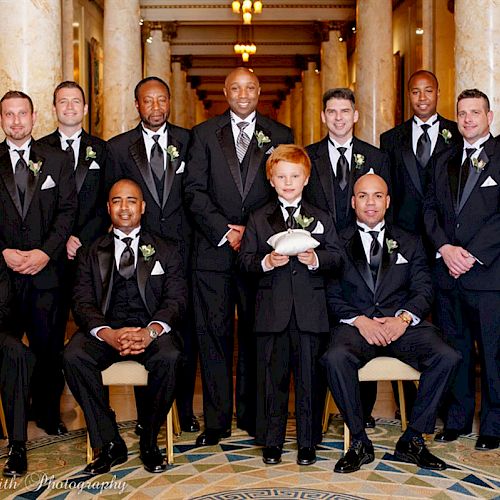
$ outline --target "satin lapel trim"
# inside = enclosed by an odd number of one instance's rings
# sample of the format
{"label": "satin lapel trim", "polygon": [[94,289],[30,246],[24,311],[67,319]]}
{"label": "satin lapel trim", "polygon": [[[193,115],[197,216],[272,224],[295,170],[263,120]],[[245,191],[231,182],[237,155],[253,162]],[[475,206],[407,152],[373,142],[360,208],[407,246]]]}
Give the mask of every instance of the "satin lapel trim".
{"label": "satin lapel trim", "polygon": [[[129,151],[137,166],[137,167],[141,174],[147,187],[158,206],[161,206],[153,176],[148,160],[143,138],[141,134],[137,141],[133,143],[129,146]],[[138,132],[142,134],[142,130]]]}
{"label": "satin lapel trim", "polygon": [[[165,172],[164,179],[163,193],[162,208],[164,208],[168,199],[175,177],[176,173],[174,172],[179,168],[181,159],[180,155],[171,162],[170,157],[166,151],[164,152],[167,156],[167,172]],[[168,145],[174,146],[180,153],[182,145],[172,133],[169,129],[168,134]],[[167,175],[168,170],[170,170],[172,175]]]}
{"label": "satin lapel trim", "polygon": [[77,168],[76,166],[75,173],[75,178],[77,193],[79,193],[87,175],[90,164],[93,159],[85,160],[87,147],[91,146],[89,138],[82,130],[82,136],[81,136]]}
{"label": "satin lapel trim", "polygon": [[375,292],[378,293],[385,278],[386,277],[391,265],[394,263],[398,253],[398,249],[397,248],[389,254],[389,253],[386,241],[390,239],[393,239],[388,229],[385,230],[384,236],[384,240],[382,244],[382,260],[381,265],[378,272]]}
{"label": "satin lapel trim", "polygon": [[110,232],[105,238],[99,246],[97,250],[97,256],[102,286],[102,294],[101,311],[105,315],[109,306],[115,269],[114,256],[114,243],[112,234]]}
{"label": "satin lapel trim", "polygon": [[241,196],[243,196],[243,186],[240,167],[236,152],[230,121],[226,124],[215,131],[216,136],[224,155],[231,174]]}
{"label": "satin lapel trim", "polygon": [[359,232],[360,231],[354,230],[354,233],[347,246],[347,252],[355,266],[365,283],[373,294],[375,291],[375,286],[371,272],[366,257]]}
{"label": "satin lapel trim", "polygon": [[268,222],[275,234],[281,232],[286,231],[286,226],[281,209],[280,205],[277,204],[274,211],[268,216]]}
{"label": "satin lapel trim", "polygon": [[444,125],[443,118],[439,115],[438,114],[439,124],[439,132],[436,144],[433,153],[432,151],[432,156],[433,156],[439,153],[445,149],[448,145],[445,141],[441,134],[442,134],[442,131],[446,128]]}
{"label": "satin lapel trim", "polygon": [[[247,174],[243,194],[243,199],[247,196],[251,188],[261,164],[265,152],[272,147],[272,143],[264,144],[260,149],[254,134],[250,141],[248,154],[250,154]],[[257,119],[255,129],[256,132],[261,131],[272,140],[271,133],[260,124],[258,118]]]}
{"label": "satin lapel trim", "polygon": [[461,211],[467,202],[474,188],[481,177],[485,177],[486,175],[485,171],[487,170],[489,162],[489,158],[484,147],[478,157],[478,161],[484,161],[486,165],[479,173],[476,169],[473,169],[473,172],[468,175],[467,181],[464,187],[464,191],[461,197],[460,202],[458,209],[457,214]]}
{"label": "satin lapel trim", "polygon": [[[38,186],[40,177],[44,170],[45,158],[37,154],[35,145],[32,145],[30,152],[30,160],[34,163],[41,161],[42,163],[41,169],[40,173],[36,177],[29,169],[28,173],[28,180],[25,195],[23,209],[23,219],[26,217],[36,190]],[[29,168],[29,162],[27,167]]]}
{"label": "satin lapel trim", "polygon": [[22,217],[22,209],[19,195],[17,187],[15,181],[14,174],[10,158],[9,149],[5,146],[5,142],[1,145],[3,152],[0,157],[0,175],[13,202],[18,212],[20,217]]}
{"label": "satin lapel trim", "polygon": [[450,159],[447,164],[448,182],[449,190],[451,197],[452,206],[456,214],[458,210],[456,201],[457,197],[458,188],[459,170],[461,167],[461,162],[462,150],[460,147],[456,152]]}
{"label": "satin lapel trim", "polygon": [[152,244],[152,241],[146,241],[141,237],[139,241],[138,252],[136,275],[137,275],[137,282],[140,295],[147,310],[150,315],[152,315],[152,311],[150,311],[148,304],[146,300],[146,285],[154,264],[156,260],[154,257],[149,259],[148,261],[145,260],[140,249],[142,245]]}
{"label": "satin lapel trim", "polygon": [[337,219],[334,191],[333,178],[333,172],[328,151],[328,145],[327,140],[324,140],[322,144],[318,148],[318,159],[317,163],[318,169],[318,173],[323,190],[331,213],[335,222]]}

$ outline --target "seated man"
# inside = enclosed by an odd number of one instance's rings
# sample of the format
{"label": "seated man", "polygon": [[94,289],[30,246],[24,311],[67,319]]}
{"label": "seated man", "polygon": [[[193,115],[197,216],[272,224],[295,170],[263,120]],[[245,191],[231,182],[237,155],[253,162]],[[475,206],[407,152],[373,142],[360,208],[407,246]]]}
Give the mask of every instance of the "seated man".
{"label": "seated man", "polygon": [[433,433],[438,403],[460,358],[459,354],[440,339],[437,328],[422,319],[428,314],[432,298],[432,286],[424,249],[419,237],[387,224],[384,217],[390,202],[385,181],[376,174],[366,174],[355,183],[352,203],[358,223],[340,233],[345,262],[339,277],[330,283],[327,293],[328,304],[334,319],[341,322],[333,330],[329,348],[320,360],[326,369],[329,386],[335,401],[352,435],[350,450],[335,464],[335,472],[349,473],[374,460],[374,449],[364,429],[358,377],[358,369],[377,356],[393,356],[422,372],[418,391],[408,427],[397,443],[395,456],[401,460],[414,463],[425,469],[443,470],[447,465],[428,451],[421,433]]}
{"label": "seated man", "polygon": [[29,397],[29,385],[34,365],[34,357],[27,347],[23,345],[21,341],[10,333],[10,323],[12,290],[4,259],[0,255],[0,387],[9,440],[9,454],[3,470],[3,476],[10,477],[23,475],[27,470],[27,461],[25,444],[27,439],[27,408]]}
{"label": "seated man", "polygon": [[112,466],[127,461],[127,447],[119,435],[113,411],[109,407],[105,389],[102,383],[101,372],[115,362],[126,360],[135,360],[144,365],[149,374],[144,400],[144,429],[140,438],[140,455],[146,471],[158,473],[166,469],[165,461],[157,445],[157,435],[173,402],[177,372],[181,362],[181,339],[175,330],[185,311],[187,300],[187,286],[182,271],[182,261],[174,246],[141,230],[141,217],[145,209],[142,192],[134,181],[124,179],[115,183],[109,192],[108,209],[113,226],[112,232],[96,240],[79,258],[73,297],[74,316],[79,329],[66,348],[64,355],[64,366],[68,385],[84,412],[92,447],[100,449],[99,455],[84,469],[86,473],[97,474],[108,472]]}

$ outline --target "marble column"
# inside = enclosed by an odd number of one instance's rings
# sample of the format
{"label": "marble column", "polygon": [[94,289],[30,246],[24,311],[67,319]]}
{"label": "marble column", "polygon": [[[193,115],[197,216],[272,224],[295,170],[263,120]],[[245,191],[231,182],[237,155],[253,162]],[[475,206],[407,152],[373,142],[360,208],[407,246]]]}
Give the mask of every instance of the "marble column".
{"label": "marble column", "polygon": [[340,87],[346,87],[348,83],[347,47],[345,42],[339,42],[340,31],[331,29],[328,33],[328,39],[321,43],[321,92],[322,96],[329,89]]}
{"label": "marble column", "polygon": [[455,90],[456,96],[465,89],[476,88],[487,94],[490,101],[491,108],[494,112],[494,118],[491,128],[493,135],[497,135],[500,131],[500,0],[455,0]]}
{"label": "marble column", "polygon": [[182,126],[186,123],[187,110],[186,85],[185,73],[182,69],[180,61],[173,61],[171,65],[172,67],[171,108],[171,115],[170,115],[172,123]]}
{"label": "marble column", "polygon": [[278,111],[278,116],[277,118],[279,122],[289,126],[291,125],[291,106],[290,102],[291,100],[291,96],[289,93],[286,97],[286,99],[282,101],[280,107]]}
{"label": "marble column", "polygon": [[422,42],[422,67],[430,71],[434,72],[434,48],[435,44],[434,29],[434,4],[435,0],[422,0],[422,27],[424,31]]}
{"label": "marble column", "polygon": [[137,124],[138,116],[134,100],[134,88],[142,77],[141,37],[139,21],[140,17],[139,0],[129,0],[125,2],[121,0],[104,0],[104,37],[103,41],[104,57],[104,74],[103,137],[106,139],[132,128]]}
{"label": "marble column", "polygon": [[145,43],[144,47],[145,53],[145,76],[156,76],[166,81],[169,86],[171,86],[171,46],[170,42],[172,37],[175,36],[175,27],[169,26],[174,23],[155,23],[155,26],[152,26],[150,32],[152,39],[151,43]]}
{"label": "marble column", "polygon": [[302,119],[303,112],[302,99],[303,87],[302,82],[297,82],[291,92],[291,126],[293,131],[295,144],[303,145],[302,137],[302,133],[303,129],[302,124]]}
{"label": "marble column", "polygon": [[303,114],[302,137],[303,145],[306,146],[319,140],[321,135],[321,131],[320,126],[321,120],[320,116],[321,112],[321,100],[320,77],[317,68],[316,62],[312,61],[308,61],[307,68],[303,73],[302,79],[303,83],[302,110]]}
{"label": "marble column", "polygon": [[197,99],[196,104],[196,112],[195,121],[194,125],[196,125],[203,122],[207,119],[207,114],[204,105],[203,101],[201,99]]}
{"label": "marble column", "polygon": [[73,0],[62,0],[61,4],[62,6],[62,80],[74,80],[74,55],[73,32],[74,9]]}
{"label": "marble column", "polygon": [[379,134],[394,126],[395,104],[395,95],[393,79],[392,0],[358,0],[357,4],[356,39],[357,45],[356,94],[357,106],[360,115],[355,134],[361,139],[375,145],[379,145]]}
{"label": "marble column", "polygon": [[49,0],[35,2],[31,0],[5,0],[0,2],[0,10],[2,14],[0,25],[0,92],[1,96],[8,90],[19,90],[29,94],[33,101],[35,109],[38,113],[37,121],[34,128],[33,135],[38,138],[55,129],[56,123],[52,110],[52,96],[54,88],[61,80],[62,75],[61,38],[61,0]]}

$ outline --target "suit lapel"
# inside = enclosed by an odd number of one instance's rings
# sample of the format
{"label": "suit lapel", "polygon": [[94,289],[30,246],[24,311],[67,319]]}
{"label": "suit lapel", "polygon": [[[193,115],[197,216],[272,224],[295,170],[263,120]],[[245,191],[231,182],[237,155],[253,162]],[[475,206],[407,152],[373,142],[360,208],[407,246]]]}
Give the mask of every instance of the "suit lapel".
{"label": "suit lapel", "polygon": [[345,217],[348,218],[351,208],[351,199],[353,191],[353,187],[356,181],[362,172],[362,168],[357,168],[355,160],[354,162],[355,155],[360,154],[365,157],[365,170],[368,165],[366,165],[366,158],[367,156],[361,145],[359,140],[353,136],[353,140],[352,153],[349,172],[349,180],[347,189],[348,189]]}
{"label": "suit lapel", "polygon": [[101,312],[105,315],[109,306],[115,269],[114,254],[114,238],[113,233],[109,233],[104,237],[97,250],[97,257],[99,266],[99,270],[102,286],[102,293]]}
{"label": "suit lapel", "polygon": [[162,208],[164,208],[168,199],[176,173],[175,175],[175,171],[179,168],[181,160],[180,153],[183,145],[179,142],[174,133],[173,134],[170,127],[168,130],[168,145],[176,148],[180,155],[172,161],[169,154],[165,152],[167,156],[167,168],[164,177]]}
{"label": "suit lapel", "polygon": [[[272,143],[264,144],[259,148],[254,134],[250,142],[248,154],[250,155],[249,159],[248,168],[243,194],[243,198],[245,198],[250,190],[261,164],[265,152],[272,147]],[[260,131],[272,140],[271,132],[262,125],[259,114],[257,114],[256,117],[255,133]]]}
{"label": "suit lapel", "polygon": [[136,164],[138,169],[142,176],[147,187],[158,206],[161,206],[153,176],[148,160],[144,142],[142,135],[141,125],[139,125],[137,130],[139,135],[136,141],[129,146],[129,151]]}
{"label": "suit lapel", "polygon": [[423,188],[420,181],[419,168],[415,155],[413,151],[412,136],[412,120],[408,120],[404,125],[402,137],[401,152],[403,158],[403,162],[414,185],[418,191],[423,197]]}
{"label": "suit lapel", "polygon": [[[41,169],[38,175],[35,176],[30,170],[28,173],[28,180],[24,199],[23,212],[23,219],[25,218],[28,211],[31,203],[39,182],[40,176],[44,169],[45,158],[37,153],[36,148],[36,144],[32,143],[30,150],[30,160],[34,163],[41,162]],[[28,169],[29,167],[29,161],[28,163]]]}
{"label": "suit lapel", "polygon": [[215,132],[216,136],[224,155],[231,174],[241,196],[243,197],[243,186],[240,167],[236,152],[231,125],[229,111],[225,114],[221,116],[222,120]]}
{"label": "suit lapel", "polygon": [[320,180],[330,211],[333,215],[334,222],[337,220],[336,208],[334,192],[333,177],[333,173],[328,150],[328,139],[325,137],[318,147],[318,153],[317,161],[318,173]]}
{"label": "suit lapel", "polygon": [[137,264],[136,274],[137,276],[137,283],[140,295],[147,310],[150,315],[153,315],[149,308],[148,303],[146,300],[146,286],[148,278],[151,274],[152,268],[156,260],[153,255],[153,257],[146,261],[140,249],[141,246],[151,244],[154,242],[148,240],[141,235],[139,240]]}
{"label": "suit lapel", "polygon": [[275,234],[281,232],[286,231],[286,226],[282,211],[279,202],[277,202],[275,208],[268,217],[268,222]]}
{"label": "suit lapel", "polygon": [[17,187],[15,181],[13,169],[10,158],[9,150],[7,146],[5,140],[0,146],[0,175],[13,202],[18,212],[20,217],[22,217],[22,208],[20,199]]}
{"label": "suit lapel", "polygon": [[362,243],[361,238],[357,229],[353,228],[351,237],[347,244],[346,249],[348,255],[359,273],[373,294],[375,290],[375,286],[373,279]]}
{"label": "suit lapel", "polygon": [[77,192],[79,193],[87,175],[92,159],[86,160],[87,152],[87,147],[91,147],[90,138],[86,133],[82,130],[77,166],[75,170],[75,177]]}
{"label": "suit lapel", "polygon": [[438,114],[439,124],[439,132],[437,141],[433,153],[432,151],[432,156],[438,154],[448,147],[448,146],[444,139],[442,135],[443,130],[446,129],[446,125],[445,125],[443,117]]}
{"label": "suit lapel", "polygon": [[387,241],[393,239],[390,233],[390,228],[386,228],[384,235],[384,240],[382,243],[382,259],[380,267],[377,275],[376,292],[380,290],[382,284],[389,270],[391,265],[395,262],[398,252],[396,247],[390,254],[388,248]]}

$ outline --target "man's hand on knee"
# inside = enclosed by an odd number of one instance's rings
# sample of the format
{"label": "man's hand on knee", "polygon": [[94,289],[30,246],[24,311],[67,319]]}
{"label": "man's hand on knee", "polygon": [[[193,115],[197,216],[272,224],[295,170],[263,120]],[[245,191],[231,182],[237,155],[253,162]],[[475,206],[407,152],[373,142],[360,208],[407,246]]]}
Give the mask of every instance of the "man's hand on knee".
{"label": "man's hand on knee", "polygon": [[365,316],[358,316],[353,325],[357,328],[359,332],[365,339],[370,345],[385,346],[389,343],[390,340],[388,335],[385,330],[383,325],[376,321]]}
{"label": "man's hand on knee", "polygon": [[140,327],[125,327],[117,329],[104,328],[99,331],[99,337],[109,345],[121,353],[122,349],[122,345],[121,338],[139,330],[140,330]]}
{"label": "man's hand on knee", "polygon": [[133,331],[129,331],[123,334],[120,339],[121,347],[120,351],[120,355],[124,356],[131,355],[137,355],[145,351],[146,348],[148,347],[152,340],[150,336],[149,331],[145,328],[138,328]]}

